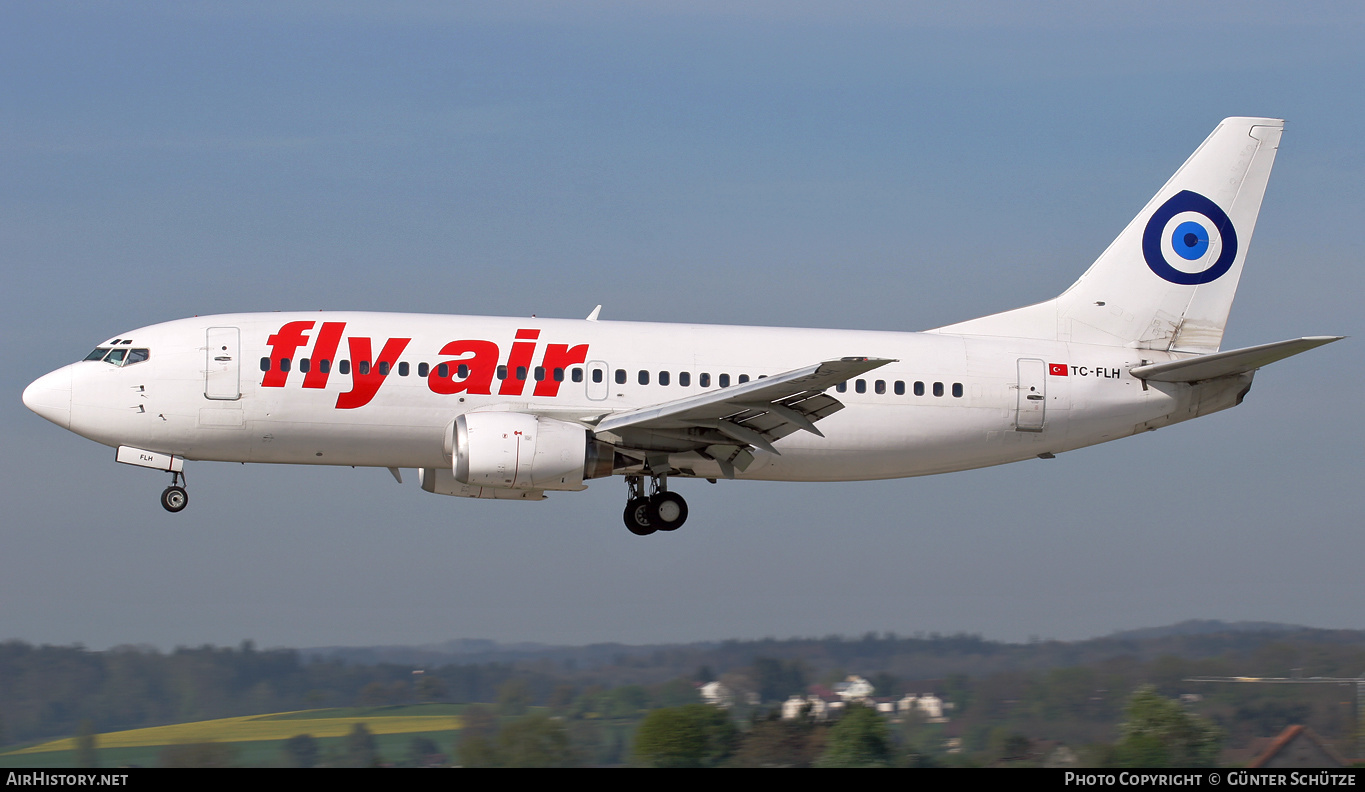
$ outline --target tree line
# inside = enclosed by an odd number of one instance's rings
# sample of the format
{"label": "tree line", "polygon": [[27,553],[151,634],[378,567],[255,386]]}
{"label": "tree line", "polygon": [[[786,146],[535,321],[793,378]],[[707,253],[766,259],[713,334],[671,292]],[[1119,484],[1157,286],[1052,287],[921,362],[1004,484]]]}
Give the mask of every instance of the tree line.
{"label": "tree line", "polygon": [[[698,705],[698,683],[719,679],[736,699],[727,716],[736,729],[728,760],[799,744],[811,763],[824,753],[835,723],[811,723],[805,731],[774,715],[787,696],[829,689],[848,674],[862,674],[885,699],[933,692],[953,705],[947,723],[931,724],[903,718],[889,735],[900,754],[944,763],[962,755],[978,763],[1036,762],[1059,743],[1086,751],[1099,763],[1123,739],[1122,726],[1134,692],[1146,685],[1164,700],[1185,697],[1183,707],[1220,729],[1221,744],[1237,746],[1303,722],[1325,737],[1348,745],[1355,727],[1348,686],[1202,685],[1183,681],[1192,676],[1355,676],[1365,669],[1365,633],[1342,631],[1290,631],[1275,629],[1101,639],[1071,643],[998,644],[967,636],[901,638],[896,636],[750,641],[619,652],[594,662],[545,654],[473,663],[452,662],[420,668],[397,662],[357,663],[285,649],[259,650],[248,641],[236,647],[178,648],[169,652],[131,646],[96,652],[77,647],[35,646],[16,641],[0,642],[0,746],[78,734],[300,709],[436,702],[485,703],[498,714],[493,727],[465,731],[483,740],[482,763],[498,763],[509,749],[498,742],[511,721],[541,713],[563,729],[578,761],[594,765],[642,762],[634,752],[636,733],[655,711]],[[530,723],[526,733],[545,733],[546,723]]]}

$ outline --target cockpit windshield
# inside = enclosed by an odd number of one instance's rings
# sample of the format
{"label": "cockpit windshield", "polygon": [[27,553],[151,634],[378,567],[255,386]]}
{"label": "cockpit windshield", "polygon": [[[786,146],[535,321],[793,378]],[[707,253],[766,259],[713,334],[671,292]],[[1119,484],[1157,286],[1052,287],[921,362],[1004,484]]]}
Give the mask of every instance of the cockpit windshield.
{"label": "cockpit windshield", "polygon": [[121,348],[97,347],[82,360],[87,361],[102,361],[121,367],[130,365],[148,360],[150,356],[149,349],[143,348]]}

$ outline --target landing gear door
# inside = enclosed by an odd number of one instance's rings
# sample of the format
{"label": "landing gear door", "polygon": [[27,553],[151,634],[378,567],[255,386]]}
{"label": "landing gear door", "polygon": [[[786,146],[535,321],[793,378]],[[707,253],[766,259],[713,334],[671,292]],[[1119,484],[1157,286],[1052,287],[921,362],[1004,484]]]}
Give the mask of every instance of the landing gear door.
{"label": "landing gear door", "polygon": [[586,394],[589,399],[596,400],[605,400],[609,394],[609,367],[604,361],[589,361],[586,367]]}
{"label": "landing gear door", "polygon": [[1041,359],[1018,359],[1017,412],[1016,430],[1023,432],[1039,432],[1043,431],[1045,421],[1047,364]]}
{"label": "landing gear door", "polygon": [[240,333],[237,327],[212,327],[207,329],[205,380],[205,397],[212,400],[236,400],[240,398]]}

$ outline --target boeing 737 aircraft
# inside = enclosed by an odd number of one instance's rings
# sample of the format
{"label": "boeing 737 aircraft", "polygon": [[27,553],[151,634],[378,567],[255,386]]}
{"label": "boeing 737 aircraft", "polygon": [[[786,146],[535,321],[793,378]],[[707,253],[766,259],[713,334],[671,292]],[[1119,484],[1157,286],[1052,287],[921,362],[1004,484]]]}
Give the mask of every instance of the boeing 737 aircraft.
{"label": "boeing 737 aircraft", "polygon": [[538,500],[548,491],[577,491],[591,478],[624,475],[629,492],[623,520],[635,535],[678,529],[688,517],[687,504],[668,484],[678,477],[811,481],[887,479],[965,470],[1055,454],[1143,432],[1236,406],[1248,392],[1257,368],[1340,338],[1308,337],[1220,352],[1222,336],[1284,125],[1275,118],[1227,118],[1217,128],[1073,286],[1050,301],[923,332],[869,332],[598,321],[598,309],[584,321],[346,312],[230,314],[179,320],[119,333],[78,361],[35,380],[22,395],[28,408],[64,428],[116,449],[116,461],[171,473],[161,504],[174,513],[186,507],[185,460],[364,466],[417,469],[423,490],[462,497]]}

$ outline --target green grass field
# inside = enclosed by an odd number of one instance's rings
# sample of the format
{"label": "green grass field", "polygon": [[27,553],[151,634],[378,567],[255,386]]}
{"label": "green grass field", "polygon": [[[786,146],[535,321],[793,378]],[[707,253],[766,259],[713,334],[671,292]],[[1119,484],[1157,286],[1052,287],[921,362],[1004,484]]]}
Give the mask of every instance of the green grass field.
{"label": "green grass field", "polygon": [[[171,745],[209,742],[229,744],[234,751],[237,764],[257,766],[282,763],[282,744],[291,737],[306,734],[316,739],[324,756],[339,751],[343,738],[361,722],[375,736],[380,755],[389,763],[406,760],[411,739],[421,736],[432,740],[447,754],[451,753],[464,705],[434,704],[392,707],[322,709],[229,718],[99,734],[96,739],[100,766],[156,766],[161,749]],[[0,767],[74,768],[76,738],[66,738],[0,752]]]}

